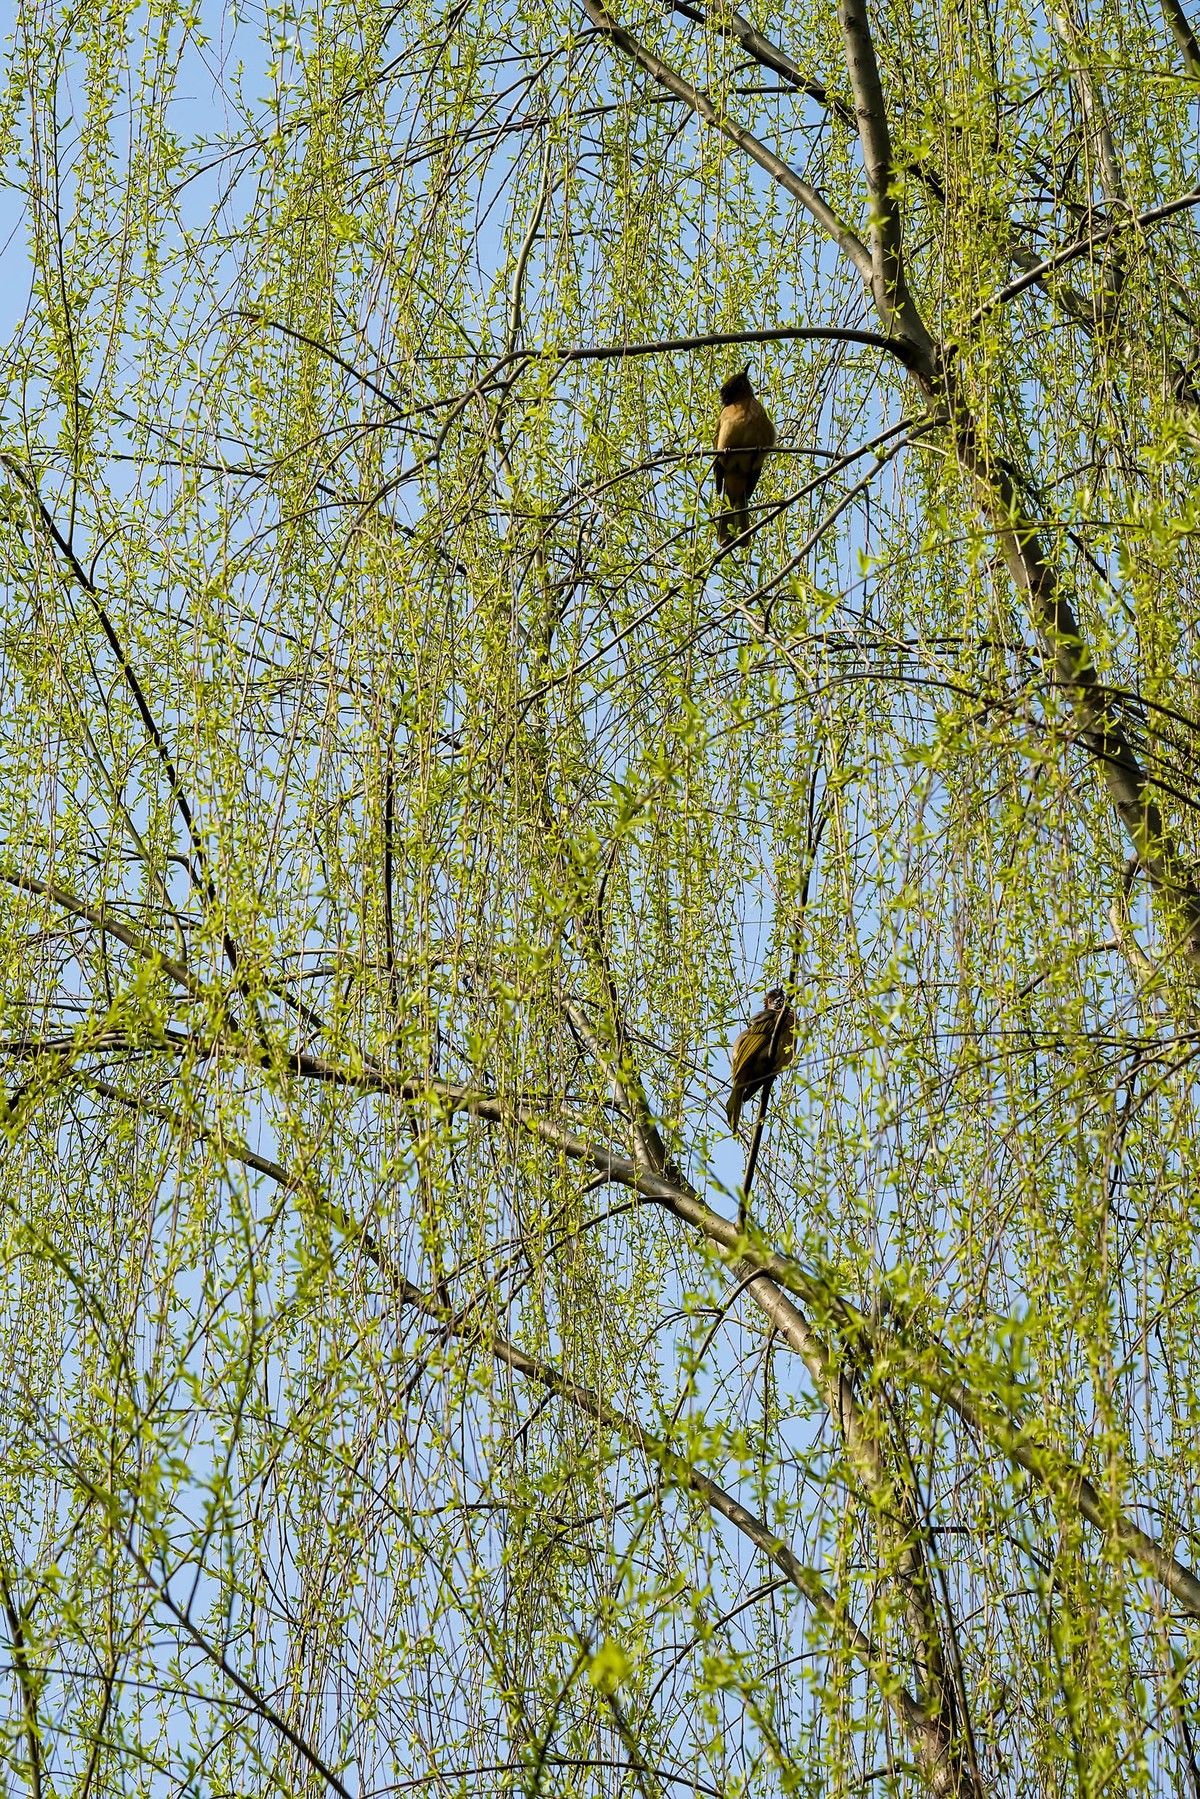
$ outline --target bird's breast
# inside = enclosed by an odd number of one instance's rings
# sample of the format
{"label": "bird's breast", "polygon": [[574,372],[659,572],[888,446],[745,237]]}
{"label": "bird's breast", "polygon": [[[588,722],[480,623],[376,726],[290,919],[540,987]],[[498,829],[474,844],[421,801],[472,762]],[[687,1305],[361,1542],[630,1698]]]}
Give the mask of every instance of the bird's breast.
{"label": "bird's breast", "polygon": [[751,447],[768,447],[776,441],[774,427],[765,411],[756,400],[748,403],[725,406],[720,416],[715,446],[718,451]]}

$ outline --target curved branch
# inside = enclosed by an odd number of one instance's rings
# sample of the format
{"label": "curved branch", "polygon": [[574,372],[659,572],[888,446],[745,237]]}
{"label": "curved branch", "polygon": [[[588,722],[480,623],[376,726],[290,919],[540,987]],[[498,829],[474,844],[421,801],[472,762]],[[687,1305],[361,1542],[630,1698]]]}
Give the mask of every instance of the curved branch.
{"label": "curved branch", "polygon": [[893,355],[908,368],[913,364],[912,350],[902,339],[869,330],[841,327],[780,327],[705,334],[633,344],[546,349],[516,352],[511,360],[520,358],[556,360],[563,363],[632,357],[729,345],[811,340],[843,343],[881,349]]}

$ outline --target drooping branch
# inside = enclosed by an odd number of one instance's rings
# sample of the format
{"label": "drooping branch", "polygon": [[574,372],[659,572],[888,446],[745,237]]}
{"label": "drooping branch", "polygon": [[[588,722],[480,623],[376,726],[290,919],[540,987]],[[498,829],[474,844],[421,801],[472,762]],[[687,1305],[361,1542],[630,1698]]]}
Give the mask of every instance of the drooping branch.
{"label": "drooping branch", "polygon": [[43,1752],[38,1707],[38,1683],[34,1670],[30,1667],[27,1633],[28,1615],[18,1606],[6,1569],[0,1566],[0,1593],[8,1625],[13,1665],[21,1697],[23,1725],[27,1748],[31,1799],[43,1799]]}
{"label": "drooping branch", "polygon": [[[747,1240],[739,1225],[711,1208],[685,1179],[660,1174],[627,1156],[618,1155],[520,1103],[450,1083],[410,1081],[376,1069],[357,1074],[303,1051],[282,1052],[276,1065],[300,1076],[426,1103],[434,1099],[446,1119],[459,1111],[486,1122],[517,1126],[567,1158],[673,1214],[726,1256],[734,1273],[787,1342],[833,1395],[835,1373],[826,1349],[786,1295],[791,1294],[829,1323],[882,1380],[896,1377],[927,1391],[1099,1532],[1177,1601],[1185,1612],[1200,1620],[1200,1578],[1130,1520],[1111,1497],[1102,1497],[1077,1460],[1044,1442],[1037,1432],[986,1395],[949,1351],[930,1338],[918,1343],[873,1321],[820,1275],[783,1253]],[[222,1152],[292,1186],[312,1184],[223,1137]],[[244,1041],[219,1046],[255,1066],[263,1065],[261,1051]],[[80,1078],[126,1103],[141,1104],[84,1070]],[[147,1046],[177,1055],[189,1046],[189,1040],[168,1038]]]}
{"label": "drooping branch", "polygon": [[759,1091],[758,1107],[739,1195],[739,1227],[744,1229],[748,1213],[750,1193],[757,1165],[771,1090],[773,1086],[773,1078],[768,1078]]}
{"label": "drooping branch", "polygon": [[664,1172],[666,1160],[665,1147],[649,1107],[644,1089],[635,1069],[630,1068],[627,1056],[614,1061],[594,1032],[579,1006],[569,999],[563,999],[563,1010],[572,1028],[593,1058],[605,1071],[611,1083],[616,1101],[630,1121],[638,1160],[657,1173]]}
{"label": "drooping branch", "polygon": [[614,20],[599,0],[580,0],[584,10],[597,30],[678,99],[693,109],[701,120],[731,141],[804,206],[813,218],[854,264],[865,281],[871,281],[872,255],[853,231],[840,220],[821,195],[753,135],[715,107],[712,101]]}
{"label": "drooping branch", "polygon": [[[172,798],[187,833],[190,853],[187,862],[189,877],[215,911],[217,907],[217,892],[209,870],[206,849],[187,793],[139,677],[117,633],[92,575],[85,569],[70,540],[64,535],[43,499],[34,476],[10,452],[0,453],[0,464],[11,473],[25,495],[42,530],[50,540],[69,575],[89,601],[120,670],[124,682],[166,776]],[[228,931],[222,928],[222,944],[231,969],[238,969],[238,949]]]}
{"label": "drooping branch", "polygon": [[[359,1240],[368,1259],[382,1272],[399,1303],[422,1311],[450,1335],[481,1343],[495,1360],[562,1399],[642,1453],[672,1485],[701,1499],[713,1513],[731,1523],[756,1549],[765,1554],[825,1622],[842,1633],[901,1726],[935,1799],[982,1799],[982,1786],[956,1750],[941,1707],[929,1708],[906,1690],[895,1670],[814,1571],[799,1560],[787,1543],[722,1487],[640,1423],[555,1368],[480,1326],[473,1309],[449,1316],[443,1301],[418,1289],[402,1275],[369,1233],[360,1230],[342,1213],[338,1225]],[[801,1320],[797,1342],[805,1342],[814,1367],[820,1367],[827,1358]],[[771,1311],[778,1328],[795,1330],[799,1315],[785,1302]],[[752,1293],[758,1279],[751,1271],[746,1284]],[[843,1377],[848,1404],[854,1404]]]}
{"label": "drooping branch", "polygon": [[[337,1227],[384,1276],[396,1300],[423,1313],[449,1335],[482,1343],[497,1360],[570,1402],[644,1452],[673,1484],[698,1496],[773,1561],[826,1621],[848,1632],[851,1646],[900,1722],[936,1796],[978,1799],[980,1788],[956,1749],[950,1728],[939,1645],[927,1641],[929,1598],[922,1559],[911,1543],[893,1541],[890,1571],[901,1589],[910,1626],[923,1634],[918,1660],[928,1695],[919,1700],[906,1693],[895,1673],[812,1571],[804,1567],[782,1540],[727,1492],[644,1428],[552,1368],[485,1329],[478,1298],[453,1311],[445,1288],[428,1295],[407,1279],[371,1231],[362,1226],[310,1178],[256,1153],[235,1137],[219,1136],[190,1120],[189,1127],[225,1157],[242,1162],[274,1180],[284,1191],[303,1192],[309,1204]],[[845,1440],[855,1473],[864,1485],[878,1526],[893,1540],[906,1497],[892,1485],[846,1374],[806,1319],[751,1258],[735,1265],[739,1291],[748,1291],[774,1327],[804,1361]],[[128,1093],[103,1080],[86,1077],[91,1089],[180,1129],[185,1122],[168,1109]],[[180,1616],[164,1584],[155,1583],[161,1602]]]}
{"label": "drooping branch", "polygon": [[[288,1743],[315,1774],[341,1799],[353,1799],[347,1787],[302,1733],[295,1729],[268,1700],[263,1692],[236,1669],[223,1649],[195,1625],[189,1605],[181,1605],[171,1590],[168,1576],[160,1579],[136,1544],[131,1527],[117,1535],[122,1550],[148,1592],[186,1638],[231,1684],[251,1711]],[[69,1448],[59,1445],[58,1461],[82,1494],[100,1503],[108,1517],[119,1517],[122,1509],[118,1497],[100,1486],[96,1478],[82,1467]]]}
{"label": "drooping branch", "polygon": [[730,1523],[761,1552],[767,1555],[792,1586],[807,1599],[824,1622],[844,1632],[852,1649],[902,1727],[935,1799],[981,1799],[982,1789],[970,1768],[960,1759],[941,1712],[929,1710],[906,1690],[893,1668],[813,1570],[801,1563],[788,1544],[723,1488],[656,1437],[595,1394],[579,1387],[548,1363],[541,1362],[500,1338],[484,1339],[495,1359],[568,1401],[627,1442],[635,1444],[673,1485],[702,1499],[709,1509]]}

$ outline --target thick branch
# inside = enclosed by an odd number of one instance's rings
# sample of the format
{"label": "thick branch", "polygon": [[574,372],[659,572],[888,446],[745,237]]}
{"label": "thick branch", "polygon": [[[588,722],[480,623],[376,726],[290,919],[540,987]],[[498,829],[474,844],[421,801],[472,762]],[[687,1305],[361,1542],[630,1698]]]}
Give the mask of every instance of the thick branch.
{"label": "thick branch", "polygon": [[[659,1203],[734,1257],[740,1277],[756,1269],[767,1278],[749,1290],[802,1358],[818,1357],[809,1371],[824,1382],[827,1378],[820,1341],[799,1328],[794,1307],[789,1315],[780,1303],[785,1288],[832,1319],[849,1341],[869,1345],[881,1371],[890,1368],[948,1404],[961,1417],[1103,1533],[1177,1599],[1185,1611],[1200,1619],[1200,1580],[1111,1504],[1102,1503],[1092,1483],[1070,1458],[1038,1442],[1031,1432],[988,1402],[975,1399],[965,1381],[950,1365],[946,1351],[916,1352],[881,1331],[821,1278],[779,1252],[748,1248],[735,1223],[720,1216],[685,1181],[676,1184],[558,1130],[537,1133],[572,1155],[568,1137],[597,1171]],[[523,1119],[518,1108],[507,1108],[507,1115]],[[478,1115],[486,1115],[478,1102],[470,1108]]]}
{"label": "thick branch", "polygon": [[870,204],[871,230],[871,286],[877,314],[888,331],[896,331],[930,354],[933,344],[910,297],[903,270],[901,226],[898,201],[892,190],[893,168],[891,143],[886,111],[864,0],[840,0],[839,15],[843,30],[848,74],[855,105]]}
{"label": "thick branch", "polygon": [[[959,464],[972,479],[983,514],[996,531],[1004,559],[1018,592],[1025,595],[1036,631],[1071,704],[1085,746],[1098,764],[1120,819],[1153,884],[1181,918],[1183,947],[1193,974],[1200,974],[1200,888],[1180,857],[1150,790],[1147,778],[1095,670],[1091,654],[1029,521],[1009,469],[992,456],[962,396],[947,358],[930,339],[905,286],[901,264],[898,205],[890,192],[891,154],[884,104],[863,0],[842,0],[841,11],[873,211],[874,291],[880,320],[891,331],[899,318],[906,339],[927,349],[927,367],[913,369],[924,394],[948,404]],[[1199,190],[1142,216],[1147,222],[1200,200]],[[1032,272],[1021,279],[1027,286],[1035,277]]]}

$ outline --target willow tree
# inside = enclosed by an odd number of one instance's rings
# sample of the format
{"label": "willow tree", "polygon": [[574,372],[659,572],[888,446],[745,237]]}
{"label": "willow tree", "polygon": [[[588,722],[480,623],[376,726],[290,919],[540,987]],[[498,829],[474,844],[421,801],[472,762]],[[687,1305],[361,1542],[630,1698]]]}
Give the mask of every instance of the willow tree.
{"label": "willow tree", "polygon": [[[21,3],[6,61],[3,356],[2,1241],[0,1556],[5,1793],[556,1795],[1200,1793],[1198,1085],[1200,890],[1195,872],[1200,438],[1197,42],[1177,0],[1056,12],[976,0],[832,0],[776,18],[688,0],[267,8]],[[709,471],[719,383],[746,360],[779,433],[742,540],[718,544]],[[776,981],[796,1011],[797,1059],[731,1136],[723,1115],[729,1039]]]}

